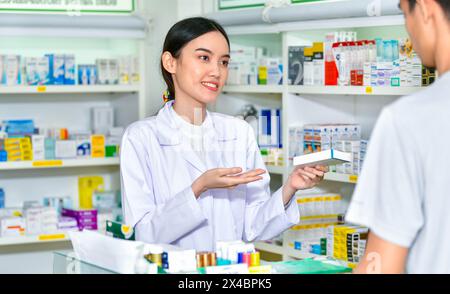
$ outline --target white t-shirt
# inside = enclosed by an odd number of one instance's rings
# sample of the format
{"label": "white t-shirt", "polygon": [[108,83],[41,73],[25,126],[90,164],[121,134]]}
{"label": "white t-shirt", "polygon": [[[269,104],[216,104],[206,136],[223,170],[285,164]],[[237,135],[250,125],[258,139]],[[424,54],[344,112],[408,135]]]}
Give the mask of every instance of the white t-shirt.
{"label": "white t-shirt", "polygon": [[369,227],[374,234],[387,241],[410,249],[406,267],[407,273],[450,273],[450,151],[450,144],[450,71],[428,88],[416,94],[400,99],[383,110],[372,135],[362,173],[346,217],[347,221]]}

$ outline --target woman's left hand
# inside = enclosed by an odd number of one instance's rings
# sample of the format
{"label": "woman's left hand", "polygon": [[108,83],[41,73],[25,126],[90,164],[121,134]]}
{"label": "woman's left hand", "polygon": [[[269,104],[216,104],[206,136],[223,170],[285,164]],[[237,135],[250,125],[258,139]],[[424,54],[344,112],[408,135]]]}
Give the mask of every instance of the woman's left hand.
{"label": "woman's left hand", "polygon": [[285,205],[290,201],[293,196],[298,190],[302,190],[309,189],[314,187],[323,180],[326,172],[328,172],[328,168],[325,166],[316,166],[314,167],[302,167],[297,168],[293,171],[289,177],[287,182],[284,187],[283,192],[283,196]]}

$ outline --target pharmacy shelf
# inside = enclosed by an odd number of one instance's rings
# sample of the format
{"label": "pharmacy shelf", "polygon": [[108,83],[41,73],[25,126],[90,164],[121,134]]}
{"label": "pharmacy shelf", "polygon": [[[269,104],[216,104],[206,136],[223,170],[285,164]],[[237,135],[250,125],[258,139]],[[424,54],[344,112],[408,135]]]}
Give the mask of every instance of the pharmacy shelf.
{"label": "pharmacy shelf", "polygon": [[86,159],[55,160],[35,161],[9,162],[0,163],[0,171],[17,170],[29,170],[40,169],[63,168],[90,167],[107,166],[119,166],[120,160],[116,157],[114,158],[100,158],[96,159],[92,158]]}
{"label": "pharmacy shelf", "polygon": [[265,242],[257,242],[256,244],[255,242],[255,247],[257,250],[267,252],[281,255],[285,254],[285,251],[283,246],[278,245]]}
{"label": "pharmacy shelf", "polygon": [[0,87],[0,94],[66,94],[86,94],[93,93],[91,94],[100,93],[135,93],[140,91],[140,85],[101,85],[81,86],[77,85],[73,86],[66,86],[60,85],[62,86],[6,86]]}
{"label": "pharmacy shelf", "polygon": [[296,94],[309,94],[332,95],[361,95],[384,96],[404,96],[413,94],[423,89],[422,87],[379,87],[353,86],[349,87],[339,86],[289,86],[289,92]]}
{"label": "pharmacy shelf", "polygon": [[282,94],[284,89],[283,86],[279,85],[270,86],[266,85],[253,85],[255,86],[250,85],[238,86],[230,85],[224,87],[223,92],[228,93],[254,93],[275,94]]}
{"label": "pharmacy shelf", "polygon": [[329,181],[339,182],[346,183],[356,184],[358,180],[358,176],[356,175],[343,174],[335,173],[326,173],[325,176],[324,180]]}
{"label": "pharmacy shelf", "polygon": [[266,167],[269,173],[270,174],[283,175],[285,170],[283,166],[275,166],[267,165]]}
{"label": "pharmacy shelf", "polygon": [[4,237],[0,238],[0,246],[24,245],[29,244],[41,244],[46,243],[65,242],[70,241],[68,234],[65,232],[60,233],[48,234],[43,235],[31,236],[9,237]]}

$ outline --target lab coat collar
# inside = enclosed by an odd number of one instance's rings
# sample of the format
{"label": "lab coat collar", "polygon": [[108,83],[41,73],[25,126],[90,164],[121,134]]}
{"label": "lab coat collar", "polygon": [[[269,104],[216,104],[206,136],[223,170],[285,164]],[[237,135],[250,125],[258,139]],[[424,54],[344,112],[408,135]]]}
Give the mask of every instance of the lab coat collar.
{"label": "lab coat collar", "polygon": [[[203,173],[207,171],[207,167],[203,161],[198,156],[192,148],[189,142],[183,141],[181,131],[178,127],[171,112],[173,101],[168,101],[159,112],[156,118],[157,126],[157,137],[161,146],[172,146],[178,149],[179,152],[183,154],[183,158],[199,171]],[[223,142],[236,139],[235,134],[230,134],[230,132],[226,132],[226,126],[224,121],[219,119],[215,119],[208,111],[206,120],[211,120],[212,127],[212,131],[205,134],[205,139],[206,141],[205,148],[212,148],[206,152],[206,163],[208,166],[219,167],[221,166],[221,152],[219,142]]]}
{"label": "lab coat collar", "polygon": [[[164,106],[159,112],[156,118],[157,126],[157,137],[160,145],[171,146],[180,145],[182,142],[181,133],[176,124],[170,112],[170,111],[173,106],[174,101],[168,101]],[[226,131],[226,126],[224,121],[214,118],[208,110],[207,113],[207,119],[210,119],[213,126],[212,138],[218,141],[225,141],[232,140],[236,138],[236,136]]]}

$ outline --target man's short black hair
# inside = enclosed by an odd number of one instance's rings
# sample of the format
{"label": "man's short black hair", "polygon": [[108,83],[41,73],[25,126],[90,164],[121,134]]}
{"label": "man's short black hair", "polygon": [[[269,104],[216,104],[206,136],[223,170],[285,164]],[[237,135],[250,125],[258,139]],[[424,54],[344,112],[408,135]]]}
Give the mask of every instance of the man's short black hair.
{"label": "man's short black hair", "polygon": [[[448,19],[450,19],[450,1],[448,0],[435,0],[442,8],[447,15]],[[416,5],[416,0],[408,0],[410,9],[411,11],[414,10],[414,9]]]}

